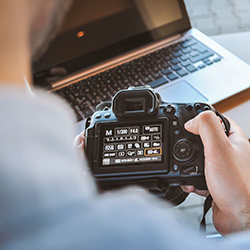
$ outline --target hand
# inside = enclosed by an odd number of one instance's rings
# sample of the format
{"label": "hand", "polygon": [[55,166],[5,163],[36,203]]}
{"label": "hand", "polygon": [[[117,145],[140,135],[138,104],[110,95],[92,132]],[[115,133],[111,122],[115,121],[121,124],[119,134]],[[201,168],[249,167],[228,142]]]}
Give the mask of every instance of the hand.
{"label": "hand", "polygon": [[83,150],[85,145],[85,129],[84,131],[77,135],[74,142],[74,146],[77,150],[80,149],[78,150]]}
{"label": "hand", "polygon": [[[250,145],[246,136],[236,123],[230,120],[231,126],[231,131],[229,137],[226,136],[220,121],[216,115],[212,111],[207,111],[200,114],[196,117],[185,124],[185,128],[190,132],[200,136],[204,145],[205,163],[205,176],[207,183],[208,189],[213,198],[213,202],[212,206],[213,212],[213,221],[216,228],[221,234],[227,234],[233,232],[244,230],[250,228]],[[194,189],[194,187],[187,186],[182,188],[185,191],[206,195],[206,193]]]}

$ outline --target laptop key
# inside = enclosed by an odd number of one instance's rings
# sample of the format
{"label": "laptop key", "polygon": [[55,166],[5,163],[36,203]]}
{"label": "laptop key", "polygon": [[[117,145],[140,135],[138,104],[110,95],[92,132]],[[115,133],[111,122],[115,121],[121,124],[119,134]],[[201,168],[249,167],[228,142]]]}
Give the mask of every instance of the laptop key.
{"label": "laptop key", "polygon": [[83,114],[78,106],[74,106],[73,108],[77,117],[77,121],[80,121],[84,119],[85,118],[84,114]]}
{"label": "laptop key", "polygon": [[206,67],[206,64],[203,63],[199,65],[197,65],[199,66],[197,67],[201,69]]}
{"label": "laptop key", "polygon": [[133,82],[133,86],[141,86],[142,84],[140,82],[136,81],[137,82]]}
{"label": "laptop key", "polygon": [[153,67],[149,69],[154,73],[158,73],[159,72],[159,68],[157,67]]}
{"label": "laptop key", "polygon": [[179,58],[183,61],[186,61],[189,57],[187,55],[183,55]]}
{"label": "laptop key", "polygon": [[174,64],[174,65],[179,63],[179,60],[175,59],[171,60],[171,63]]}
{"label": "laptop key", "polygon": [[218,57],[216,58],[212,61],[217,62],[221,61],[221,58]]}
{"label": "laptop key", "polygon": [[203,61],[205,64],[209,65],[213,64],[213,61],[209,60],[211,59],[207,59]]}
{"label": "laptop key", "polygon": [[188,73],[189,72],[183,69],[179,69],[181,70],[176,71],[177,74],[182,77],[183,76],[187,75]]}
{"label": "laptop key", "polygon": [[158,73],[154,73],[156,74],[152,74],[152,76],[155,80],[161,78],[162,76]]}
{"label": "laptop key", "polygon": [[129,84],[129,80],[126,78],[124,79],[121,80],[121,81],[123,85],[123,87],[127,86]]}
{"label": "laptop key", "polygon": [[93,113],[92,109],[88,108],[84,109],[81,109],[82,112],[85,118],[93,114]]}
{"label": "laptop key", "polygon": [[181,68],[178,64],[176,65],[172,65],[171,68],[175,71],[182,69]]}
{"label": "laptop key", "polygon": [[195,44],[197,45],[193,45],[191,48],[194,50],[196,50],[200,52],[201,53],[203,53],[209,50],[205,47],[199,44]]}
{"label": "laptop key", "polygon": [[146,77],[149,75],[150,75],[149,70],[148,69],[144,67],[142,73],[141,74]]}
{"label": "laptop key", "polygon": [[189,53],[190,51],[191,53],[191,49],[188,47],[183,49],[182,48],[182,52],[185,54]]}
{"label": "laptop key", "polygon": [[172,51],[177,52],[181,50],[181,47],[180,46],[175,44],[176,45],[173,45]]}
{"label": "laptop key", "polygon": [[181,61],[181,65],[184,67],[189,66],[191,64],[189,60],[187,60],[182,62]]}
{"label": "laptop key", "polygon": [[163,84],[168,83],[168,80],[164,77],[162,77],[154,81],[149,84],[152,88],[155,88]]}
{"label": "laptop key", "polygon": [[152,81],[153,80],[148,77],[145,77],[141,79],[144,84],[146,84]]}
{"label": "laptop key", "polygon": [[195,66],[191,65],[190,65],[186,67],[187,70],[192,73],[192,72],[197,71],[197,68]]}
{"label": "laptop key", "polygon": [[191,62],[195,63],[205,59],[209,57],[215,55],[209,51],[208,51],[195,57],[190,58]]}
{"label": "laptop key", "polygon": [[67,96],[67,100],[71,102],[72,103],[73,103],[75,98],[74,97],[72,94],[70,94]]}
{"label": "laptop key", "polygon": [[200,53],[196,51],[193,51],[188,54],[192,57],[195,57],[199,55]]}
{"label": "laptop key", "polygon": [[82,102],[79,98],[76,98],[75,103],[79,106],[81,106]]}
{"label": "laptop key", "polygon": [[182,53],[179,51],[175,52],[173,54],[174,57],[178,57],[182,56]]}
{"label": "laptop key", "polygon": [[169,67],[171,65],[167,62],[163,62],[165,63],[162,63],[161,67],[165,69]]}
{"label": "laptop key", "polygon": [[163,74],[168,75],[166,74],[171,74],[173,72],[169,69],[163,69],[162,72]]}
{"label": "laptop key", "polygon": [[172,81],[178,78],[178,76],[176,74],[172,73],[170,74],[168,74],[167,77]]}
{"label": "laptop key", "polygon": [[136,75],[131,76],[131,77],[134,81],[138,81],[140,78],[140,76],[136,74]]}
{"label": "laptop key", "polygon": [[191,40],[185,41],[183,42],[181,46],[184,48],[186,48],[193,45],[197,44],[197,42],[193,39],[189,39]]}

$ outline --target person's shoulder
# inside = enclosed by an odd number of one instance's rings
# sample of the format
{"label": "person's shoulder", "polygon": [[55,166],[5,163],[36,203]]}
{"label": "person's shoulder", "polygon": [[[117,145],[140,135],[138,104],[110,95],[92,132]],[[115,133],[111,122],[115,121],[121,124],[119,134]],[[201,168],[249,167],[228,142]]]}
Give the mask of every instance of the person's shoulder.
{"label": "person's shoulder", "polygon": [[43,112],[40,115],[48,115],[52,113],[56,117],[60,116],[71,121],[71,122],[75,120],[75,117],[72,110],[65,100],[64,100],[55,94],[48,92],[44,90],[34,88],[30,89],[23,88],[19,86],[8,86],[7,84],[0,87],[0,96],[1,110],[2,112],[16,110],[16,114],[19,112],[26,111],[21,115],[25,116],[37,111],[38,116],[39,112]]}

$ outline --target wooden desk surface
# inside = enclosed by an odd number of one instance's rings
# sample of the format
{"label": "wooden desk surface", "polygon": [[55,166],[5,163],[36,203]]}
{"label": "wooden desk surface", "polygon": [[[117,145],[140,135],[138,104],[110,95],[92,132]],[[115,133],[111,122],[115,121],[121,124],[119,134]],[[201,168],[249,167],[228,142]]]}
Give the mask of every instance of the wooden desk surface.
{"label": "wooden desk surface", "polygon": [[[216,109],[222,113],[230,113],[230,110],[240,106],[248,107],[250,108],[249,104],[250,106],[250,88],[237,94],[220,102],[213,105]],[[248,110],[249,116],[250,119],[250,110]],[[247,115],[247,113],[242,114],[245,115]]]}
{"label": "wooden desk surface", "polygon": [[[218,111],[231,118],[239,124],[244,131],[250,140],[250,88],[246,90],[214,105],[214,106]],[[214,40],[223,46],[236,55],[244,61],[250,64],[250,49],[249,45],[250,41],[250,32],[243,32],[245,33],[240,33],[221,35],[212,37]]]}

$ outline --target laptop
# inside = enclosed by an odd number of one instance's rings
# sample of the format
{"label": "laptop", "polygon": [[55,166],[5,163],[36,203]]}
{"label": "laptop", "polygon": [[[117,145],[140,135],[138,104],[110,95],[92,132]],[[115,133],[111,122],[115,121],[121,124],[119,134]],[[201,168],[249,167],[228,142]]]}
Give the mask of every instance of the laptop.
{"label": "laptop", "polygon": [[244,90],[250,86],[250,66],[245,63],[198,30],[191,27],[183,0],[84,0],[75,0],[69,12],[59,33],[46,52],[40,59],[33,64],[34,80],[35,85],[60,95],[70,104],[77,116],[77,121],[83,120],[94,112],[96,105],[104,101],[110,101],[112,97],[118,90],[133,86],[148,85],[157,90],[165,102],[204,102],[213,104]]}

